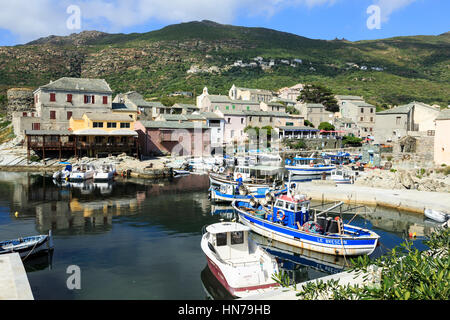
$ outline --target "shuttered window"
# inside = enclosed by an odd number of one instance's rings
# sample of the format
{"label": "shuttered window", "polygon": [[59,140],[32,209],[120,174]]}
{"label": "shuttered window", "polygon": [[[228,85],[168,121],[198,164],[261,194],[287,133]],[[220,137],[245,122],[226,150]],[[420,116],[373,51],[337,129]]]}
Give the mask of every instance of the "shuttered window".
{"label": "shuttered window", "polygon": [[103,96],[103,104],[108,104],[108,97],[107,96]]}
{"label": "shuttered window", "polygon": [[54,93],[50,93],[50,100],[51,102],[55,102],[56,100],[56,94]]}
{"label": "shuttered window", "polygon": [[50,111],[50,119],[56,119],[56,111]]}

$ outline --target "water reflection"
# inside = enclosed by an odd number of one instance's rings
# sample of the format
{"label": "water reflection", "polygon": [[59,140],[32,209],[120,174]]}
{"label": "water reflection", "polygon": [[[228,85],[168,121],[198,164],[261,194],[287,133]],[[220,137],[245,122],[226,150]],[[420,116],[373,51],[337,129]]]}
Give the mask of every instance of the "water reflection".
{"label": "water reflection", "polygon": [[[219,299],[227,299],[227,294],[205,266],[206,260],[200,246],[202,227],[223,220],[238,219],[231,207],[211,204],[208,198],[209,181],[207,176],[191,175],[171,180],[154,181],[120,177],[110,183],[54,183],[51,177],[28,173],[10,173],[0,172],[0,233],[4,239],[12,239],[21,236],[46,233],[53,229],[55,250],[52,256],[41,256],[34,260],[26,261],[25,265],[35,299],[205,299],[205,290]],[[381,237],[382,246],[376,250],[376,255],[380,255],[404,241],[410,233],[416,233],[417,239],[414,244],[423,248],[420,238],[430,234],[434,225],[428,225],[422,216],[378,207],[372,214],[344,215],[346,220],[364,227],[374,229]],[[305,281],[334,273],[346,265],[339,258],[318,256],[295,248],[288,248],[263,238],[256,241],[266,246],[277,257],[282,269],[291,273],[296,282]],[[66,267],[73,264],[81,265],[83,272],[83,290],[79,292],[68,291],[65,284],[67,278]]]}

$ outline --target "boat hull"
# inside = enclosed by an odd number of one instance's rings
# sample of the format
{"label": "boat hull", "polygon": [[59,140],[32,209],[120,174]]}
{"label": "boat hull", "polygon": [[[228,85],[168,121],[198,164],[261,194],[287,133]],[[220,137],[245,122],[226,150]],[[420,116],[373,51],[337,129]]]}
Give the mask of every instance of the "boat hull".
{"label": "boat hull", "polygon": [[[217,175],[211,174],[209,176],[210,182],[211,184],[222,185],[229,185],[238,186],[240,182],[224,178]],[[248,188],[249,192],[256,192],[258,188],[259,189],[264,188],[269,188],[273,186],[270,184],[258,184],[243,182],[243,185]]]}
{"label": "boat hull", "polygon": [[270,239],[273,239],[290,245],[308,250],[319,252],[332,255],[354,256],[361,255],[370,255],[376,248],[379,236],[373,233],[373,236],[363,237],[342,237],[342,238],[311,233],[291,228],[259,218],[237,208],[233,202],[233,206],[237,212],[241,222],[251,228],[254,232]]}
{"label": "boat hull", "polygon": [[307,166],[303,167],[293,166],[285,166],[286,169],[293,175],[301,176],[306,175],[322,175],[323,173],[330,174],[332,170],[333,171],[337,168],[335,166],[315,167],[311,167]]}
{"label": "boat hull", "polygon": [[[239,280],[240,271],[233,268],[226,264],[222,263],[217,259],[214,256],[208,247],[206,238],[204,234],[201,243],[201,247],[206,257],[207,262],[209,268],[213,274],[222,285],[232,296],[236,298],[240,298],[258,293],[261,293],[279,286],[277,282],[273,281],[262,283],[255,285],[249,285],[237,286],[232,284]],[[234,278],[234,282],[233,280],[229,278]]]}
{"label": "boat hull", "polygon": [[112,180],[114,177],[114,172],[97,172],[93,177],[94,181],[105,181]]}
{"label": "boat hull", "polygon": [[94,171],[90,172],[75,172],[71,174],[70,173],[69,180],[72,181],[83,181],[91,179],[93,179],[94,175]]}

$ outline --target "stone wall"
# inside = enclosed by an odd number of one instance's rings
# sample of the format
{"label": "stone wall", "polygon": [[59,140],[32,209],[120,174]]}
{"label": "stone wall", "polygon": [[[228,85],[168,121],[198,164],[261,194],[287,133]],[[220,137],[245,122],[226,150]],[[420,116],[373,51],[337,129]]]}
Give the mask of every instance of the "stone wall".
{"label": "stone wall", "polygon": [[34,111],[34,101],[33,90],[25,88],[12,88],[7,91],[7,101],[8,99],[7,111],[8,117],[11,118],[12,112],[21,111]]}

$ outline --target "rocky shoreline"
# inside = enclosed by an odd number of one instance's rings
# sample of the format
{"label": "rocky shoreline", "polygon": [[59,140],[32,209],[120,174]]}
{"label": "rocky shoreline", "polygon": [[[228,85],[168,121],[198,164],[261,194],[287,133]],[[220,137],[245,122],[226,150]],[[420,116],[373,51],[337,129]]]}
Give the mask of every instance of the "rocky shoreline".
{"label": "rocky shoreline", "polygon": [[412,190],[438,192],[450,192],[450,174],[445,174],[444,169],[425,169],[403,170],[385,170],[376,169],[367,171],[355,181],[355,185],[368,187],[401,190]]}

